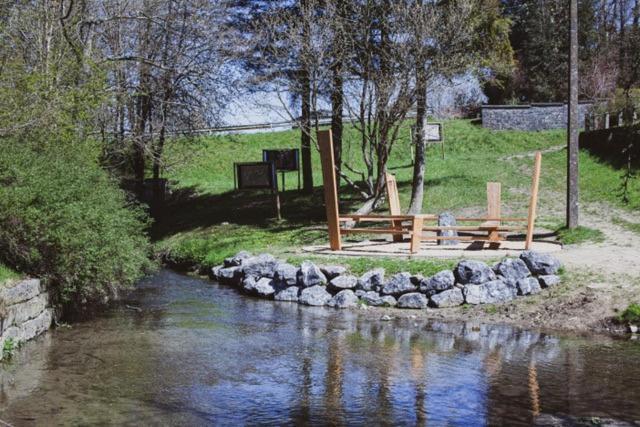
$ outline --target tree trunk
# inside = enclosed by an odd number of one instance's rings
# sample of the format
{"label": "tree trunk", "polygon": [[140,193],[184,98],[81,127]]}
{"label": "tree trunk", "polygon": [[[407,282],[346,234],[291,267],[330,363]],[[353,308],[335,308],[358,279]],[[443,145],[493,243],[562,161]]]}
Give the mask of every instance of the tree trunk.
{"label": "tree trunk", "polygon": [[567,147],[567,201],[566,224],[567,228],[576,228],[580,222],[578,217],[579,211],[578,152],[578,88],[579,84],[578,65],[578,9],[577,0],[571,0],[570,9],[570,28],[569,35],[570,39],[569,66],[569,89]]}
{"label": "tree trunk", "polygon": [[336,182],[339,192],[340,184],[341,161],[342,147],[343,121],[342,122],[343,106],[343,89],[342,66],[341,62],[338,61],[332,70],[333,76],[333,86],[331,95],[332,111],[332,116],[331,125],[334,150],[334,156],[336,171]]}
{"label": "tree trunk", "polygon": [[422,210],[424,195],[424,181],[426,162],[426,155],[425,126],[427,119],[427,77],[423,64],[418,64],[416,76],[416,104],[417,110],[414,140],[415,148],[415,159],[413,171],[412,189],[410,205],[408,213],[413,214],[420,214]]}
{"label": "tree trunk", "polygon": [[303,69],[301,73],[301,87],[302,91],[301,114],[301,121],[300,125],[301,131],[301,153],[302,167],[303,191],[308,194],[313,193],[313,181],[311,157],[311,106],[310,102],[311,90],[310,80],[308,71]]}

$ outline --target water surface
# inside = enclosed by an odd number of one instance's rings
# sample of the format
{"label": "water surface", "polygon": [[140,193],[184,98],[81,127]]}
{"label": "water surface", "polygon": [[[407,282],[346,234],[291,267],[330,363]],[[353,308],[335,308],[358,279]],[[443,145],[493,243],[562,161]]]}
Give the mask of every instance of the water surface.
{"label": "water surface", "polygon": [[433,425],[528,425],[544,414],[612,418],[624,421],[640,420],[640,346],[639,342],[598,338],[560,338],[531,331],[520,331],[508,327],[473,324],[430,323],[412,320],[386,322],[362,318],[358,313],[247,298],[224,286],[163,271],[141,284],[126,304],[92,320],[57,329],[21,348],[10,365],[4,365],[0,374],[0,420],[16,425],[151,425],[274,425],[297,424],[358,425],[370,424]]}

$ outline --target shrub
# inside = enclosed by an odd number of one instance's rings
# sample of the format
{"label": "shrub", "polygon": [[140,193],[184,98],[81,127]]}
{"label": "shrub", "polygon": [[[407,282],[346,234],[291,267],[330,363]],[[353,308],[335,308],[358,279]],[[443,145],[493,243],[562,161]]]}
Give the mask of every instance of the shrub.
{"label": "shrub", "polygon": [[623,323],[636,324],[640,324],[640,304],[632,303],[621,313],[619,317],[619,321]]}
{"label": "shrub", "polygon": [[61,296],[67,301],[98,300],[113,294],[120,288],[132,285],[150,265],[148,239],[146,235],[147,220],[143,211],[127,202],[125,195],[97,164],[93,149],[87,144],[28,144],[0,140],[2,147],[0,154],[0,260],[23,272],[49,279],[58,286]]}

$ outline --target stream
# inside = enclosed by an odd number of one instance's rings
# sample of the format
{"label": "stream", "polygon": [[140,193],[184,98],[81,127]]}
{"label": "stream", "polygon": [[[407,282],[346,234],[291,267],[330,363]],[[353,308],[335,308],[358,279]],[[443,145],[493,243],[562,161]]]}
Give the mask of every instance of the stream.
{"label": "stream", "polygon": [[304,424],[341,425],[528,425],[562,419],[576,421],[583,417],[612,418],[622,425],[640,420],[640,342],[599,336],[584,338],[567,335],[558,336],[497,325],[428,322],[413,320],[375,321],[359,312],[261,300],[243,296],[231,288],[164,270],[139,284],[126,302],[93,319],[60,327],[21,347],[10,362],[0,365],[0,420],[11,425],[278,425]]}

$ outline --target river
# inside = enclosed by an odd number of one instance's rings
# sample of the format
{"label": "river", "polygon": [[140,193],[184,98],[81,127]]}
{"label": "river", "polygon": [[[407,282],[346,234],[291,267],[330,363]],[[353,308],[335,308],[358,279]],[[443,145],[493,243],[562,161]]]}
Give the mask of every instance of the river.
{"label": "river", "polygon": [[556,336],[497,325],[442,323],[411,320],[374,321],[354,311],[310,307],[249,298],[223,286],[164,270],[141,283],[125,303],[93,319],[61,327],[21,347],[11,362],[0,367],[0,420],[13,425],[283,425],[295,424],[356,425],[524,425],[562,417],[604,417],[629,422],[640,419],[640,342],[599,337]]}

